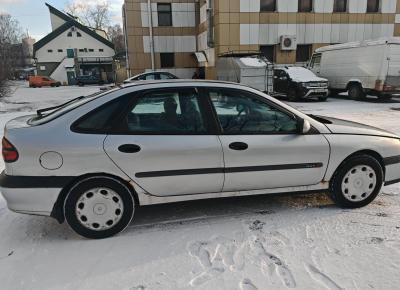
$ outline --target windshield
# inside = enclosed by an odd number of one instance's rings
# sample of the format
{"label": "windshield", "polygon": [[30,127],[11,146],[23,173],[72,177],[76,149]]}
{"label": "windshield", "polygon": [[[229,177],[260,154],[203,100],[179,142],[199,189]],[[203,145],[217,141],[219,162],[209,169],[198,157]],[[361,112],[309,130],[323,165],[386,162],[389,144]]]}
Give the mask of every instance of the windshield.
{"label": "windshield", "polygon": [[[87,96],[83,96],[76,98],[58,106],[45,109],[39,110],[37,115],[30,119],[28,122],[29,125],[40,125],[48,122],[55,119],[64,114],[73,110],[78,107],[95,99],[109,93],[110,89],[105,91],[100,91],[93,94]],[[47,113],[40,113],[40,111],[45,112]]]}

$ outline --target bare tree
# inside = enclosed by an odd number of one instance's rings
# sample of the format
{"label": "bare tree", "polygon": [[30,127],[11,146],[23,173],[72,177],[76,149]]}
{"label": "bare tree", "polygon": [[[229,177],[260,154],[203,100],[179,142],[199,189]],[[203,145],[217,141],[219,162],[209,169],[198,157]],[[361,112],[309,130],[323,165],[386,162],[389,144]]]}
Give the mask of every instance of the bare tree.
{"label": "bare tree", "polygon": [[7,14],[0,14],[0,98],[6,96],[9,92],[9,85],[8,80],[12,77],[18,60],[20,56],[19,50],[15,49],[21,42],[21,29],[18,22],[9,15]]}
{"label": "bare tree", "polygon": [[108,26],[107,33],[110,40],[114,45],[115,46],[115,50],[117,54],[124,51],[125,49],[124,36],[123,31],[120,24],[116,24],[112,26]]}
{"label": "bare tree", "polygon": [[95,4],[90,4],[80,1],[75,0],[71,2],[67,2],[64,11],[73,16],[79,20],[85,25],[97,29],[105,29],[110,22],[110,5],[108,1],[103,2]]}

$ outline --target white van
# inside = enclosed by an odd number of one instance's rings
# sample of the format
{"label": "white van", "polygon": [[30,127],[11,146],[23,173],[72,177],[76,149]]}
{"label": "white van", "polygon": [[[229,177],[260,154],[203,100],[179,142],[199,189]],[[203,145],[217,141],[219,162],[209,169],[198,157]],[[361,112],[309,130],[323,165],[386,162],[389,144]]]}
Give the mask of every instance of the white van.
{"label": "white van", "polygon": [[328,46],[317,49],[310,60],[309,69],[318,75],[329,80],[329,87],[332,94],[348,91],[350,97],[354,99],[362,99],[367,95],[374,95],[384,99],[389,99],[394,94],[400,94],[400,37],[393,37],[391,38],[383,38],[375,40],[369,40]]}

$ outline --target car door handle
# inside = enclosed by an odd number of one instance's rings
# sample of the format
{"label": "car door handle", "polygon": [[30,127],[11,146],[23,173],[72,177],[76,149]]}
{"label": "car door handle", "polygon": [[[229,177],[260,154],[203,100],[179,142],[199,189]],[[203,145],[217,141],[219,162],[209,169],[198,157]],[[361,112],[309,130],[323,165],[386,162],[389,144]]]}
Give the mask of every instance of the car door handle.
{"label": "car door handle", "polygon": [[243,142],[234,142],[230,144],[229,143],[229,148],[233,150],[242,151],[248,149],[248,144],[247,144]]}
{"label": "car door handle", "polygon": [[140,151],[141,149],[141,147],[135,144],[125,144],[118,147],[118,150],[123,153],[136,153]]}

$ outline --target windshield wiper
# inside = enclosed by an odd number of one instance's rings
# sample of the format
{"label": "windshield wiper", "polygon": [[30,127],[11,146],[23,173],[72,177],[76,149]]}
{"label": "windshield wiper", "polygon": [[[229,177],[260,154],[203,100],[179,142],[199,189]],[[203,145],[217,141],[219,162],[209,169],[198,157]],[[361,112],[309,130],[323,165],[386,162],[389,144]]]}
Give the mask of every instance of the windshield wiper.
{"label": "windshield wiper", "polygon": [[80,96],[60,105],[46,108],[37,110],[37,115],[38,117],[42,117],[44,116],[43,113],[55,110],[65,106],[74,102],[78,100],[84,99],[86,97],[84,96]]}

